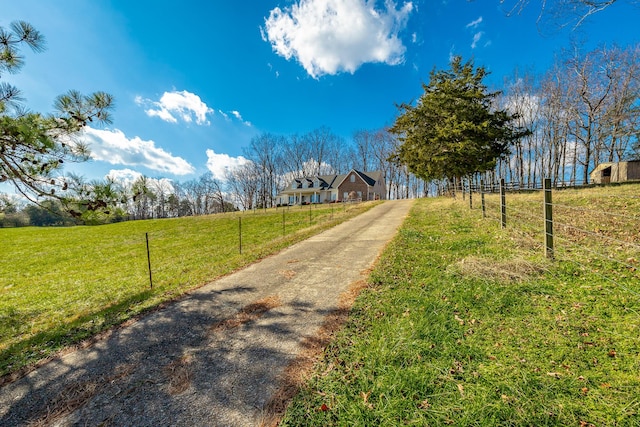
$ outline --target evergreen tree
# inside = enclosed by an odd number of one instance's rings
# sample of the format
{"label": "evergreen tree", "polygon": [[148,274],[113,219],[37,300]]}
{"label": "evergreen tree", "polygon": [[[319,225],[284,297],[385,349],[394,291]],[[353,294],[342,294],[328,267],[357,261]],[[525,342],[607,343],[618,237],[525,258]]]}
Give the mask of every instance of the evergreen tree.
{"label": "evergreen tree", "polygon": [[390,131],[397,134],[401,143],[392,157],[395,162],[407,166],[409,170],[417,176],[426,180],[459,178],[486,171],[494,168],[498,159],[507,156],[512,143],[523,136],[527,135],[528,131],[517,127],[513,124],[516,117],[503,110],[496,109],[493,102],[500,92],[489,92],[483,81],[488,74],[483,67],[474,68],[472,61],[463,63],[461,57],[454,57],[448,71],[432,71],[428,85],[423,84],[424,93],[415,106],[408,104],[400,104],[401,112]]}
{"label": "evergreen tree", "polygon": [[[113,102],[112,96],[102,92],[97,92],[90,95],[83,95],[76,91],[71,91],[57,98],[54,105],[56,112],[49,115],[25,111],[22,107],[22,99],[20,90],[11,84],[0,82],[0,182],[11,182],[21,194],[33,201],[42,196],[57,199],[66,203],[65,193],[70,184],[60,173],[64,163],[70,161],[86,161],[89,157],[87,146],[75,138],[88,123],[110,123],[110,112]],[[37,53],[45,49],[44,37],[28,23],[21,21],[11,23],[10,29],[0,28],[0,78],[5,72],[17,73],[25,62],[20,52],[20,48],[27,46]],[[104,205],[103,201],[84,200],[85,209],[99,209]]]}

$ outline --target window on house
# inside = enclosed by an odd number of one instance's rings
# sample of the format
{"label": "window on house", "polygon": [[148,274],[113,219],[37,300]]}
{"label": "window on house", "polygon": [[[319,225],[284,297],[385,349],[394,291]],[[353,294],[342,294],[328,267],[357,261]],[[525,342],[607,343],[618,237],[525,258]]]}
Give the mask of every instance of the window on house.
{"label": "window on house", "polygon": [[357,191],[357,195],[360,200],[362,197],[362,193],[361,191]]}
{"label": "window on house", "polygon": [[355,183],[355,175],[352,174],[350,177],[350,181],[351,183]]}

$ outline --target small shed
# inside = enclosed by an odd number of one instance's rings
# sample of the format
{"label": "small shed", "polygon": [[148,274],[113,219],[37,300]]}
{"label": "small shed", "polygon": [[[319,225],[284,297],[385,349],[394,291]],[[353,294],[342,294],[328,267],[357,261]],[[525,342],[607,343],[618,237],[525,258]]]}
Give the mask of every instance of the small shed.
{"label": "small shed", "polygon": [[634,180],[640,180],[640,160],[635,160],[633,161],[626,161],[614,163],[600,163],[590,174],[590,182],[596,184],[604,184],[618,182],[622,182]]}

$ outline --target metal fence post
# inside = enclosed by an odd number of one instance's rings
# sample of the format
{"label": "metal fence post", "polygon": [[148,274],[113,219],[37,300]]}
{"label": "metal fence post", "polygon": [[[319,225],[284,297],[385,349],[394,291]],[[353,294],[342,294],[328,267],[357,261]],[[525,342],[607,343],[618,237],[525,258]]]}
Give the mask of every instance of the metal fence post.
{"label": "metal fence post", "polygon": [[284,238],[286,235],[286,226],[285,211],[283,210],[282,222],[282,226],[283,236]]}
{"label": "metal fence post", "polygon": [[239,217],[239,253],[242,254],[242,219],[243,218]]}
{"label": "metal fence post", "polygon": [[505,196],[506,191],[505,182],[504,178],[500,178],[500,186],[501,208],[501,228],[506,228],[506,222],[507,218],[506,213],[506,194]]}
{"label": "metal fence post", "polygon": [[544,178],[544,207],[545,229],[545,256],[550,259],[554,259],[553,225],[553,212],[552,197],[551,178]]}
{"label": "metal fence post", "polygon": [[482,212],[483,218],[486,218],[486,207],[485,203],[484,184],[484,180],[481,180],[480,183],[481,203],[482,208]]}
{"label": "metal fence post", "polygon": [[150,257],[149,242],[148,233],[145,233],[146,245],[148,264],[149,275],[150,285],[151,290],[153,287],[152,277],[152,273]]}
{"label": "metal fence post", "polygon": [[469,205],[470,209],[473,209],[473,198],[472,196],[473,192],[471,179],[469,178],[468,182],[469,186]]}

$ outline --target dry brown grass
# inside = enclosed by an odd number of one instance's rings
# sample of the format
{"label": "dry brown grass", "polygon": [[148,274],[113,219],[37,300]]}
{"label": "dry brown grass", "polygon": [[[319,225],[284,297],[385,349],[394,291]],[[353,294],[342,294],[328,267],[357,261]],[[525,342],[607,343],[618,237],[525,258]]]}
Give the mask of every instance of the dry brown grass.
{"label": "dry brown grass", "polygon": [[192,372],[191,366],[193,362],[193,357],[189,353],[175,360],[165,367],[164,372],[169,381],[168,389],[170,395],[177,395],[187,390],[191,384]]}
{"label": "dry brown grass", "polygon": [[297,273],[295,271],[291,270],[282,270],[278,273],[287,279],[289,280],[296,276]]}
{"label": "dry brown grass", "polygon": [[258,319],[268,311],[281,305],[281,299],[277,296],[270,296],[250,304],[242,308],[237,314],[230,318],[221,321],[215,324],[211,328],[211,332],[223,332],[237,327],[248,322]]}
{"label": "dry brown grass", "polygon": [[302,349],[297,356],[285,369],[280,382],[280,387],[272,396],[265,406],[261,427],[274,427],[278,425],[291,400],[297,393],[311,373],[316,362],[334,335],[348,318],[350,309],[361,290],[369,285],[364,279],[353,283],[340,297],[337,308],[327,315],[320,329],[312,336],[306,336],[301,345]]}
{"label": "dry brown grass", "polygon": [[106,377],[100,377],[95,379],[71,384],[64,388],[52,402],[47,406],[46,413],[37,416],[36,419],[28,424],[29,427],[42,427],[52,425],[61,418],[74,412],[83,406],[97,394],[103,386],[123,377],[130,375],[135,369],[135,365],[127,364],[116,367],[113,375]]}
{"label": "dry brown grass", "polygon": [[528,280],[543,273],[544,268],[529,261],[522,259],[514,259],[499,261],[477,257],[467,257],[449,267],[462,276],[491,281],[507,283]]}

